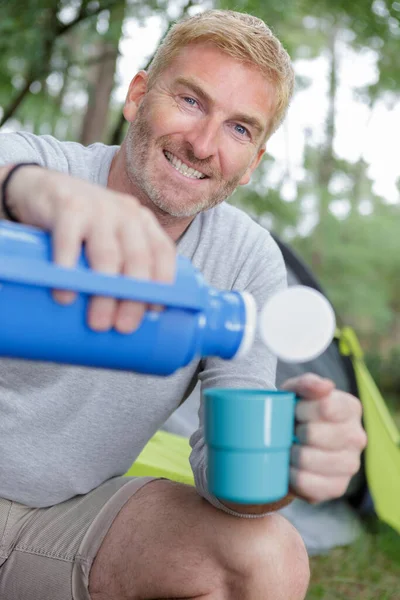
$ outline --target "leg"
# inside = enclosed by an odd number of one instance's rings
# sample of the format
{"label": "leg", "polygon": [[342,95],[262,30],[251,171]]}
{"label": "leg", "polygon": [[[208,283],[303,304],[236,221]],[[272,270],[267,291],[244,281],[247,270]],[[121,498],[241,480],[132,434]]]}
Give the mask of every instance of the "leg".
{"label": "leg", "polygon": [[209,600],[304,600],[309,580],[308,558],[302,541],[296,530],[280,515],[274,514],[261,519],[240,519],[221,512],[202,499],[193,488],[163,480],[157,480],[148,484],[137,492],[120,511],[103,542],[91,569],[89,587],[92,600],[146,600],[203,598]]}

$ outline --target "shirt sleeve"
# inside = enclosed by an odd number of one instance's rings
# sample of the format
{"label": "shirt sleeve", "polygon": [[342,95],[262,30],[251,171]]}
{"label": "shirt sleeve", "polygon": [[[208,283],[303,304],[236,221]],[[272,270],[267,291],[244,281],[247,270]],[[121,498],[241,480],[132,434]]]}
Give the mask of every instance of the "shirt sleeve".
{"label": "shirt sleeve", "polygon": [[55,139],[50,136],[38,136],[25,132],[16,132],[14,133],[0,133],[0,165],[4,165],[21,162],[35,162],[44,167],[52,169],[59,169],[61,155],[59,145]]}
{"label": "shirt sleeve", "polygon": [[[228,361],[212,357],[204,360],[199,377],[201,384],[201,391],[213,387],[240,388],[275,389],[275,381],[277,360],[257,335],[252,348],[246,356]],[[286,270],[282,256],[277,245],[271,236],[265,232],[236,279],[233,289],[240,291],[248,291],[254,296],[259,310],[269,297],[287,286]],[[201,396],[199,414],[199,427],[190,438],[191,452],[190,461],[194,476],[196,488],[200,495],[216,507],[236,516],[247,517],[264,516],[238,513],[227,508],[214,496],[208,491],[207,480],[207,473],[206,450],[204,438],[203,401]]]}

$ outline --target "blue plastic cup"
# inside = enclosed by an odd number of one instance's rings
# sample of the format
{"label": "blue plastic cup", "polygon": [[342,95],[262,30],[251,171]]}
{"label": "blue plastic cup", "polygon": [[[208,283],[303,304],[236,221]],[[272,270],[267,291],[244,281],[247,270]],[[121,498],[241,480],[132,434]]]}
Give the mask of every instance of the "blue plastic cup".
{"label": "blue plastic cup", "polygon": [[290,449],[294,440],[294,426],[296,397],[294,393],[285,391],[213,388],[203,391],[205,416],[205,435],[208,457],[208,485],[210,492],[222,500],[246,504],[261,504],[277,501],[287,495],[289,486]]}

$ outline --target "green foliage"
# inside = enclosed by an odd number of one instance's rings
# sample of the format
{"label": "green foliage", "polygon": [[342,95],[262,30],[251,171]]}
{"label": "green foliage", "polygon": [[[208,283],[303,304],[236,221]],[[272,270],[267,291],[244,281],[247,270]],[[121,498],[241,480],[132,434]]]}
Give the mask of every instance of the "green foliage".
{"label": "green foliage", "polygon": [[389,353],[386,356],[381,352],[371,349],[366,355],[366,362],[369,369],[375,380],[378,384],[383,393],[391,394],[390,395],[397,400],[392,400],[393,405],[397,404],[400,411],[400,344],[390,349]]}

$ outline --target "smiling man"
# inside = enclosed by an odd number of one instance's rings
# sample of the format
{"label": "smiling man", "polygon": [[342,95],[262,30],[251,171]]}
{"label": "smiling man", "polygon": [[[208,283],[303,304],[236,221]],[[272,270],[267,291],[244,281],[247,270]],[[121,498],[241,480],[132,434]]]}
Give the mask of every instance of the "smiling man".
{"label": "smiling man", "polygon": [[[122,477],[148,440],[201,380],[202,387],[274,387],[276,361],[258,338],[248,355],[232,363],[212,358],[194,361],[175,375],[166,379],[133,374],[10,360],[0,360],[0,597],[5,600],[151,600],[173,598],[223,600],[303,600],[309,582],[308,559],[300,536],[275,510],[291,501],[292,495],[273,505],[240,507],[224,504],[207,491],[207,469],[202,422],[191,440],[196,489],[164,480]],[[66,266],[75,264],[83,242],[91,267],[101,271],[169,282],[173,280],[177,252],[190,258],[212,286],[250,291],[260,305],[287,283],[282,258],[270,235],[240,211],[224,202],[237,186],[248,183],[265,150],[266,141],[283,120],[293,89],[293,71],[287,53],[263,22],[251,16],[228,11],[208,11],[174,25],[158,51],[148,73],[140,71],[131,82],[123,111],[130,127],[121,148],[60,142],[51,137],[21,133],[0,135],[0,180],[8,180],[1,204],[6,217],[51,231],[55,261]],[[310,374],[285,383],[303,398],[297,405],[297,444],[291,456],[291,492],[315,503],[342,495],[359,465],[360,454],[366,443],[359,400],[335,389],[333,383]],[[94,297],[89,305],[88,326],[99,332],[114,328],[123,335],[139,326],[145,307],[137,303]],[[56,291],[55,300],[66,305],[74,299],[70,292]]]}

